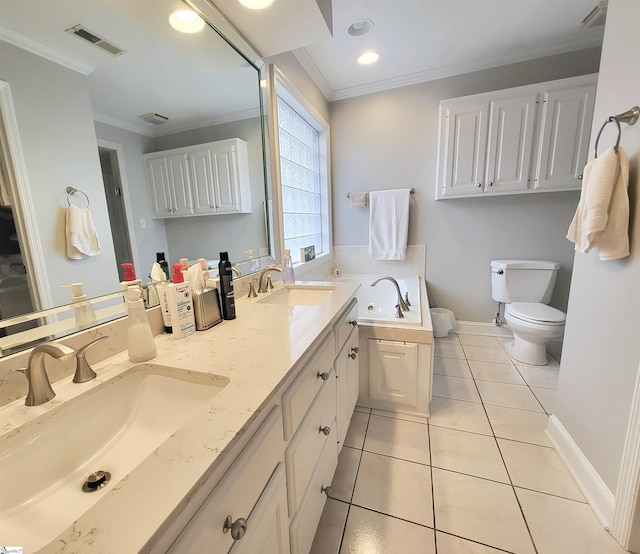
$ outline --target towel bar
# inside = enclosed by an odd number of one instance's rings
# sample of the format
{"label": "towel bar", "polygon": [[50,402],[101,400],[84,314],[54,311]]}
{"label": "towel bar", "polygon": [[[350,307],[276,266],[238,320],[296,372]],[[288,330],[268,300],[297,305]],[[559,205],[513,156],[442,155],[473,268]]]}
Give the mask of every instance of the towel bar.
{"label": "towel bar", "polygon": [[[410,194],[414,194],[415,193],[415,189],[416,188],[412,187],[410,189]],[[347,196],[345,197],[350,198],[351,193],[350,192],[345,195]]]}
{"label": "towel bar", "polygon": [[594,148],[594,157],[597,158],[598,143],[601,135],[604,129],[608,123],[615,122],[617,126],[617,139],[614,148],[615,152],[617,153],[621,137],[621,128],[620,123],[623,122],[633,126],[636,123],[640,115],[640,107],[635,106],[625,112],[617,115],[608,117],[601,127],[597,135]]}

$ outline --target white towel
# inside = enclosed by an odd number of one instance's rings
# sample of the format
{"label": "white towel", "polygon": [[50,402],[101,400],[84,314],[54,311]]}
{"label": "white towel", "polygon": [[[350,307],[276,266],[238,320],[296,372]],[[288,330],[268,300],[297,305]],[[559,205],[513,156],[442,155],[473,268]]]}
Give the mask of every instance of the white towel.
{"label": "white towel", "polygon": [[374,260],[405,260],[408,234],[410,189],[399,189],[397,190],[376,191],[369,193],[370,213],[369,236],[369,252]]}
{"label": "white towel", "polygon": [[352,208],[357,207],[366,207],[368,199],[368,192],[350,192],[349,195],[350,201],[350,205]]}
{"label": "white towel", "polygon": [[70,259],[80,259],[90,256],[96,256],[100,251],[100,246],[96,230],[92,221],[91,214],[88,208],[80,208],[72,204],[67,208],[66,217],[66,235],[67,257]]}
{"label": "white towel", "polygon": [[629,240],[628,233],[629,211],[628,187],[629,165],[627,155],[621,146],[617,154],[612,146],[585,166],[581,195],[576,212],[568,230],[567,238],[575,244],[575,251],[587,253],[593,248],[597,248],[600,260],[613,260],[623,258],[629,255]]}

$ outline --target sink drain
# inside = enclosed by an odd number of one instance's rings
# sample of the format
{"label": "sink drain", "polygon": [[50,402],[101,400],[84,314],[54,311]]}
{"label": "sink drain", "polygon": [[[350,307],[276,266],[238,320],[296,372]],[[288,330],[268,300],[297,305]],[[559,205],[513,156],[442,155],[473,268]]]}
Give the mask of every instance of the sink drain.
{"label": "sink drain", "polygon": [[369,304],[367,308],[368,311],[371,312],[375,310],[375,306],[373,304]]}
{"label": "sink drain", "polygon": [[111,474],[105,471],[99,470],[89,475],[87,479],[82,486],[82,490],[85,492],[92,492],[98,490],[108,484],[111,478]]}

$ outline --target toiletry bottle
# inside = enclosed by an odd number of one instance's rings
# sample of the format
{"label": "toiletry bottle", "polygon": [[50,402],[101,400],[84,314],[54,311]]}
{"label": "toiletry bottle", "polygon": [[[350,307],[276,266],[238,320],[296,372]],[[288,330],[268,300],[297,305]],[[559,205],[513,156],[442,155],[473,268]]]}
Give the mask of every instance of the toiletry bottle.
{"label": "toiletry bottle", "polygon": [[79,329],[84,329],[96,323],[97,319],[93,308],[87,297],[83,291],[83,283],[73,283],[70,285],[63,285],[62,288],[71,288],[72,294],[72,304],[74,308],[75,322],[75,326]]}
{"label": "toiletry bottle", "polygon": [[295,278],[293,266],[291,258],[290,250],[286,248],[284,255],[284,273],[283,280],[285,284],[292,284],[295,282]]}
{"label": "toiletry bottle", "polygon": [[228,252],[220,252],[219,272],[220,284],[220,297],[221,301],[223,318],[226,320],[231,320],[236,318],[235,303],[233,283],[233,273],[231,263],[228,256]]}
{"label": "toiletry bottle", "polygon": [[139,287],[135,286],[130,286],[127,291],[128,301],[128,341],[127,343],[129,359],[134,362],[143,362],[151,359],[156,356],[156,347],[152,333],[141,297],[141,291]]}
{"label": "toiletry bottle", "polygon": [[128,287],[133,286],[142,286],[142,281],[136,277],[133,263],[122,263],[121,265],[124,269],[124,277],[122,282],[120,282],[120,291],[126,291]]}
{"label": "toiletry bottle", "polygon": [[167,292],[171,323],[174,338],[183,338],[195,333],[195,322],[190,284],[184,281],[184,276],[182,270],[182,264],[172,264],[173,272],[172,283],[167,286]]}
{"label": "toiletry bottle", "polygon": [[172,333],[171,315],[169,307],[168,292],[168,283],[165,281],[163,282],[156,283],[156,287],[161,310],[162,317],[163,321],[164,329],[166,333]]}
{"label": "toiletry bottle", "polygon": [[170,279],[170,275],[168,263],[165,258],[165,256],[164,252],[157,252],[156,255],[156,262],[157,262],[164,273],[166,277],[165,278],[161,280],[166,280]]}
{"label": "toiletry bottle", "polygon": [[254,256],[254,250],[252,249],[248,249],[250,250],[244,251],[247,253],[249,262],[250,262],[250,273],[252,273],[259,272],[261,268],[260,269],[260,264],[259,260],[255,259]]}

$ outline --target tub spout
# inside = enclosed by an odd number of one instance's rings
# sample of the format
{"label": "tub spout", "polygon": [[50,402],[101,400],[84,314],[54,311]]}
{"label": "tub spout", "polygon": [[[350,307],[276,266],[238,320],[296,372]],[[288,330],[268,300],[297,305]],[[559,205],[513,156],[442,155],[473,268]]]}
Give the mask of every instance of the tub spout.
{"label": "tub spout", "polygon": [[396,289],[397,295],[397,303],[399,307],[398,309],[403,312],[410,311],[409,307],[402,296],[398,283],[394,277],[388,276],[384,276],[375,280],[370,286],[376,286],[379,282],[383,280],[387,280],[393,283]]}

